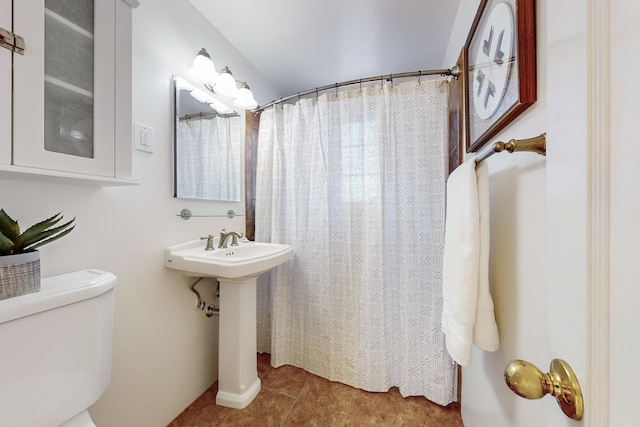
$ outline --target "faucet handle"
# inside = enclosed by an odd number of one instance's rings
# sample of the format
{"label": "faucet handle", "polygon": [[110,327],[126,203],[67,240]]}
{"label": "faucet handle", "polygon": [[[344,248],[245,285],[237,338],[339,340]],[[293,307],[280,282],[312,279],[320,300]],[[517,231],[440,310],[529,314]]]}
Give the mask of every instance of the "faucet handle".
{"label": "faucet handle", "polygon": [[214,237],[213,235],[209,235],[206,237],[200,237],[201,240],[207,240],[205,250],[208,251],[214,250],[213,241]]}
{"label": "faucet handle", "polygon": [[232,237],[232,241],[231,246],[238,246],[238,238],[243,238],[244,234],[245,233],[241,233],[239,234],[234,232],[231,236]]}

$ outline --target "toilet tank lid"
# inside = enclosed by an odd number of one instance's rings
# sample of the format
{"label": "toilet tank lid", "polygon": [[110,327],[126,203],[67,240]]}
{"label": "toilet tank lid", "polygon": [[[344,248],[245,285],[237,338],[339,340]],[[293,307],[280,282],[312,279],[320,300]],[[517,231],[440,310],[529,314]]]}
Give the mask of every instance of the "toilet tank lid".
{"label": "toilet tank lid", "polygon": [[0,300],[0,324],[37,313],[81,301],[99,296],[114,288],[117,283],[117,279],[115,275],[109,272],[91,269],[41,279],[41,288],[38,292],[7,299]]}

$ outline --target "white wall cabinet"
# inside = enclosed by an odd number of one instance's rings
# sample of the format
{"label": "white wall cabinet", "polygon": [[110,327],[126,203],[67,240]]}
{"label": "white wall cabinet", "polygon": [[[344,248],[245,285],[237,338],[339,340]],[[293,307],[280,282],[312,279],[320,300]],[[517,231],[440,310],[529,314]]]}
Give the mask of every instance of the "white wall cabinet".
{"label": "white wall cabinet", "polygon": [[[6,49],[0,48],[0,163],[5,163],[11,156],[11,94],[11,66],[12,52]],[[11,1],[0,0],[0,27],[10,31],[12,15],[11,11],[12,7]]]}
{"label": "white wall cabinet", "polygon": [[[94,183],[100,185],[120,185],[135,183],[131,178],[132,123],[131,114],[131,7],[122,0],[0,0],[0,26],[24,38],[25,48],[23,55],[0,49],[0,105],[3,111],[11,111],[11,115],[2,114],[0,121],[0,175],[11,177],[45,177],[65,181]],[[7,135],[6,115],[11,117],[11,132]],[[10,15],[13,7],[13,26],[3,18]]]}

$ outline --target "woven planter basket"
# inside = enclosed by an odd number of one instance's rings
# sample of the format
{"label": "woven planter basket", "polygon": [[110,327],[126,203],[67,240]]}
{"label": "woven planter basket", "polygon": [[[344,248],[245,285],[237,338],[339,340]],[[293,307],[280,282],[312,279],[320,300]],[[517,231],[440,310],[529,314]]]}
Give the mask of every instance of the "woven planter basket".
{"label": "woven planter basket", "polygon": [[0,256],[0,300],[36,292],[40,290],[40,253],[37,251],[20,254]]}

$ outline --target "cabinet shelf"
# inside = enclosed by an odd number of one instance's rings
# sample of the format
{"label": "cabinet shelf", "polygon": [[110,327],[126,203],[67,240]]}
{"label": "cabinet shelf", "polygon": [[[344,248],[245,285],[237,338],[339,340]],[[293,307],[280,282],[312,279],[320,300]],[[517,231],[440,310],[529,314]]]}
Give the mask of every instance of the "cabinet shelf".
{"label": "cabinet shelf", "polygon": [[67,90],[80,95],[93,99],[93,92],[83,89],[72,84],[66,82],[47,75],[45,75],[44,80],[48,83],[52,84],[62,89]]}
{"label": "cabinet shelf", "polygon": [[89,38],[93,40],[94,36],[93,33],[90,32],[81,27],[58,14],[46,8],[45,9],[45,15],[50,17],[50,18],[54,19],[65,26],[83,36]]}

